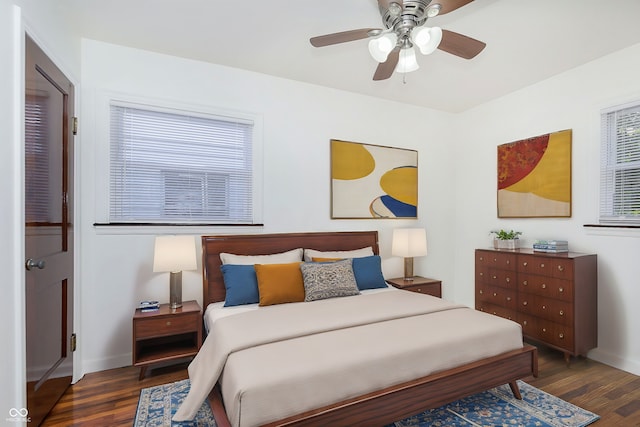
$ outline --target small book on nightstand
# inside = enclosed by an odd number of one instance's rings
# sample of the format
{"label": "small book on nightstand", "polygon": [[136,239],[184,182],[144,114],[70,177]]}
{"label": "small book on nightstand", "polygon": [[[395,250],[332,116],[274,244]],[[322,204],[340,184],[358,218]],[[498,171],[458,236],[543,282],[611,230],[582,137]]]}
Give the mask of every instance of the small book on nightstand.
{"label": "small book on nightstand", "polygon": [[143,312],[149,312],[158,311],[160,306],[159,302],[157,301],[141,301],[139,307],[142,313]]}

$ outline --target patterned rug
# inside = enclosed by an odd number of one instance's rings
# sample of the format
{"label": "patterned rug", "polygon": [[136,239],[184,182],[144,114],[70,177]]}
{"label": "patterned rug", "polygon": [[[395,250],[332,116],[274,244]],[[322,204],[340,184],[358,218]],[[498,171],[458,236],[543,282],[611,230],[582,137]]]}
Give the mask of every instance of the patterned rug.
{"label": "patterned rug", "polygon": [[[597,415],[557,398],[519,380],[519,386],[523,397],[521,401],[514,398],[508,385],[502,386],[417,415],[395,423],[386,427],[425,427],[429,426],[454,427],[463,426],[468,427],[503,426],[526,427],[580,427],[589,425],[599,419]],[[192,422],[172,423],[171,418],[189,390],[189,380],[183,380],[175,383],[142,389],[133,427],[167,426],[178,427],[216,427],[209,404],[205,402]]]}

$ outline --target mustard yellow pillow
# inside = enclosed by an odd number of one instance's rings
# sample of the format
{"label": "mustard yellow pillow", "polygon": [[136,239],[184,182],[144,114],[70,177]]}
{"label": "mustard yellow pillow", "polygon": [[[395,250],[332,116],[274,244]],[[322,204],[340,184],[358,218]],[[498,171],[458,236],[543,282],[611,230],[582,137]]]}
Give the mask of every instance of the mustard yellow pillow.
{"label": "mustard yellow pillow", "polygon": [[343,259],[344,258],[327,258],[317,257],[313,257],[312,260],[312,262],[330,262],[339,261]]}
{"label": "mustard yellow pillow", "polygon": [[302,274],[299,261],[294,263],[280,264],[255,264],[254,267],[256,274],[258,284],[259,298],[259,305],[263,306],[294,302],[301,302],[305,300],[305,291]]}

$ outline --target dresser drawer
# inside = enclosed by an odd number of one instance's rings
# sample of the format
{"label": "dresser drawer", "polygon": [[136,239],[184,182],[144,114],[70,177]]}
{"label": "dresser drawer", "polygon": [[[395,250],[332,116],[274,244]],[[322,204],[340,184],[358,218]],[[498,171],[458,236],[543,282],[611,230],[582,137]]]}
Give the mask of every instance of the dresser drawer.
{"label": "dresser drawer", "polygon": [[494,267],[502,269],[515,270],[516,260],[516,253],[507,253],[492,251],[488,251],[476,250],[476,266],[485,266]]}
{"label": "dresser drawer", "polygon": [[518,291],[530,293],[550,298],[560,299],[566,301],[573,301],[573,282],[565,280],[550,277],[546,277],[532,274],[520,274],[519,276]]}
{"label": "dresser drawer", "polygon": [[484,283],[505,288],[516,289],[517,285],[517,277],[515,271],[503,270],[495,268],[488,268],[486,272],[483,276],[484,277],[482,281]]}
{"label": "dresser drawer", "polygon": [[572,325],[573,319],[573,304],[565,301],[547,298],[537,295],[520,292],[517,298],[518,311],[568,326]]}
{"label": "dresser drawer", "polygon": [[515,310],[517,305],[516,291],[496,286],[483,284],[476,287],[476,301],[486,302],[492,304],[502,306],[510,310]]}
{"label": "dresser drawer", "polygon": [[566,258],[561,258],[561,254],[558,257],[550,256],[520,255],[517,264],[517,269],[519,273],[530,273],[538,275],[542,275],[552,277],[568,280],[573,280],[574,260]]}
{"label": "dresser drawer", "polygon": [[199,320],[200,318],[199,312],[194,314],[175,316],[156,317],[147,319],[137,319],[134,323],[134,330],[135,336],[138,340],[147,338],[173,335],[198,331]]}
{"label": "dresser drawer", "polygon": [[517,317],[515,310],[510,310],[502,306],[497,305],[493,304],[483,301],[476,301],[476,310],[501,317],[511,320],[516,321]]}
{"label": "dresser drawer", "polygon": [[523,335],[532,339],[546,343],[568,351],[570,353],[574,352],[574,339],[573,328],[547,320],[518,312],[518,322],[522,325]]}

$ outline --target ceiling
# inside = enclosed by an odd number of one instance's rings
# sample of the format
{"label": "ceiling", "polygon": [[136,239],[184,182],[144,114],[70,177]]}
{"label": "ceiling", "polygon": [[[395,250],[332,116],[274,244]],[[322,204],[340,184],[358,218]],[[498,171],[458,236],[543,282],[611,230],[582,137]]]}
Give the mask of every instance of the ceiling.
{"label": "ceiling", "polygon": [[389,80],[373,82],[372,77],[377,65],[368,52],[366,39],[320,48],[311,47],[309,37],[352,29],[382,26],[376,0],[301,0],[279,1],[252,0],[62,0],[61,5],[72,17],[83,37],[257,72],[280,77],[450,112],[461,112],[613,52],[640,42],[640,0],[477,0],[455,11],[429,20],[428,25],[437,26],[487,42],[485,50],[472,60],[465,60],[439,50],[428,56],[418,55],[420,70],[404,75],[395,73]]}

